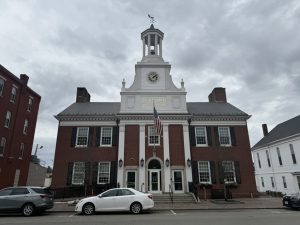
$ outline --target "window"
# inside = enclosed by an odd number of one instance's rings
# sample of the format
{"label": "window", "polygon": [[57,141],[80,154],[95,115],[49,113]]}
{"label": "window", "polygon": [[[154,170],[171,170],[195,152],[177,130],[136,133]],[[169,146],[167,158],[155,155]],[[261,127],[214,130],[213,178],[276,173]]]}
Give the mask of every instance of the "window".
{"label": "window", "polygon": [[276,149],[278,157],[280,167],[281,165],[282,167],[282,162],[280,150],[278,147]]}
{"label": "window", "polygon": [[33,101],[31,97],[29,97],[27,108],[27,111],[30,112],[31,112],[32,108]]}
{"label": "window", "polygon": [[101,193],[101,197],[104,197],[102,198],[107,197],[112,197],[117,196],[117,194],[118,190],[116,189],[111,189],[113,190],[109,190],[107,191],[102,194]]}
{"label": "window", "polygon": [[98,165],[98,176],[97,183],[100,184],[109,183],[110,181],[110,162],[99,162]]}
{"label": "window", "polygon": [[24,143],[21,143],[20,148],[19,155],[19,159],[22,159],[23,158],[24,150],[25,146]]}
{"label": "window", "polygon": [[261,163],[259,153],[257,153],[257,157],[258,163],[259,168],[261,168]]}
{"label": "window", "polygon": [[207,142],[206,127],[195,127],[195,131],[196,145],[199,146],[207,146]]}
{"label": "window", "polygon": [[7,111],[5,120],[4,124],[4,128],[5,127],[9,128],[10,124],[11,116],[11,112],[9,111]]}
{"label": "window", "polygon": [[0,156],[3,156],[4,154],[5,146],[6,142],[6,138],[4,137],[1,138],[0,147]]}
{"label": "window", "polygon": [[282,176],[283,186],[285,188],[287,188],[287,185],[285,176]]}
{"label": "window", "polygon": [[78,127],[77,129],[76,146],[77,147],[87,147],[88,142],[88,138],[89,128],[87,127]]}
{"label": "window", "polygon": [[231,183],[235,183],[236,181],[235,173],[234,162],[232,161],[223,161],[222,164],[224,172],[224,180],[225,178],[227,182]]}
{"label": "window", "polygon": [[118,196],[122,196],[135,195],[132,191],[125,189],[119,189],[118,192]]}
{"label": "window", "polygon": [[83,162],[74,162],[73,166],[72,183],[73,184],[78,185],[82,185],[84,184],[85,172],[85,163]]}
{"label": "window", "polygon": [[265,187],[264,182],[263,176],[262,178],[261,176],[261,181],[262,187]]}
{"label": "window", "polygon": [[0,196],[5,196],[10,195],[13,189],[14,188],[5,188],[7,189],[2,189],[0,192]]}
{"label": "window", "polygon": [[275,186],[274,182],[274,178],[272,177],[270,177],[271,181],[272,188],[276,187]]}
{"label": "window", "polygon": [[26,119],[25,118],[23,130],[23,134],[27,134],[28,130],[28,120]]}
{"label": "window", "polygon": [[198,163],[199,179],[200,183],[211,183],[211,181],[210,166],[209,161],[199,161]]}
{"label": "window", "polygon": [[12,191],[11,195],[24,195],[29,193],[28,189],[26,188],[14,188]]}
{"label": "window", "polygon": [[4,80],[0,78],[0,95],[1,97],[3,92],[4,86]]}
{"label": "window", "polygon": [[154,126],[149,126],[148,129],[148,144],[151,145],[160,145],[160,140],[158,135],[157,134],[156,130]]}
{"label": "window", "polygon": [[100,146],[112,146],[112,127],[102,127],[101,130],[101,139]]}
{"label": "window", "polygon": [[12,89],[10,99],[11,102],[15,102],[16,98],[16,94],[17,90],[16,87],[12,87]]}
{"label": "window", "polygon": [[270,159],[268,150],[266,150],[266,155],[269,168],[270,167],[271,167]]}
{"label": "window", "polygon": [[231,139],[230,134],[229,127],[220,127],[218,128],[219,134],[219,141],[221,146],[231,146]]}
{"label": "window", "polygon": [[297,164],[296,158],[293,146],[292,144],[289,144],[291,154],[292,158],[293,164]]}

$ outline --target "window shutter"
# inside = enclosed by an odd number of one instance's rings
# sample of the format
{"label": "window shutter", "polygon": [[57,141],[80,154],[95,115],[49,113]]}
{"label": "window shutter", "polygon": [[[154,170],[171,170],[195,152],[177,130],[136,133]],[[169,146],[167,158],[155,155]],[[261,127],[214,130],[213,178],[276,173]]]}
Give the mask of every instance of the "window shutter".
{"label": "window shutter", "polygon": [[111,161],[110,176],[110,188],[116,188],[117,186],[117,161]]}
{"label": "window shutter", "polygon": [[88,142],[88,146],[91,147],[93,146],[93,138],[94,128],[93,127],[89,127],[89,135]]}
{"label": "window shutter", "polygon": [[211,176],[211,180],[213,184],[216,184],[217,181],[216,178],[215,163],[214,161],[210,161],[210,168]]}
{"label": "window shutter", "polygon": [[113,129],[112,142],[112,146],[118,146],[119,131],[119,127],[117,126],[113,127]]}
{"label": "window shutter", "polygon": [[194,126],[190,126],[189,128],[190,138],[190,145],[192,146],[196,146],[195,131],[195,127]]}
{"label": "window shutter", "polygon": [[77,127],[73,127],[72,129],[71,140],[71,147],[75,147],[76,143],[77,129]]}
{"label": "window shutter", "polygon": [[212,145],[211,129],[211,128],[212,127],[206,127],[207,139],[209,147],[210,146]]}
{"label": "window shutter", "polygon": [[93,185],[97,185],[98,171],[98,162],[93,162],[92,165],[92,183]]}
{"label": "window shutter", "polygon": [[234,165],[235,169],[236,180],[238,184],[241,184],[241,180],[240,169],[239,161],[234,161]]}
{"label": "window shutter", "polygon": [[101,130],[101,127],[97,127],[96,130],[96,147],[99,147],[100,145]]}
{"label": "window shutter", "polygon": [[91,163],[89,162],[85,162],[85,179],[84,183],[89,185],[90,183],[90,169]]}
{"label": "window shutter", "polygon": [[73,162],[69,162],[68,164],[67,173],[67,182],[66,183],[68,186],[72,184],[72,180],[73,168]]}
{"label": "window shutter", "polygon": [[215,141],[216,146],[220,146],[219,137],[218,127],[214,127]]}
{"label": "window shutter", "polygon": [[192,169],[193,183],[195,184],[199,184],[199,177],[198,166],[198,162],[196,161],[192,161]]}
{"label": "window shutter", "polygon": [[232,146],[236,146],[236,140],[234,127],[230,127],[230,131],[231,141]]}
{"label": "window shutter", "polygon": [[219,175],[218,173],[219,177],[219,183],[222,184],[224,183],[224,172],[222,164],[222,161],[219,161],[218,163],[218,167]]}

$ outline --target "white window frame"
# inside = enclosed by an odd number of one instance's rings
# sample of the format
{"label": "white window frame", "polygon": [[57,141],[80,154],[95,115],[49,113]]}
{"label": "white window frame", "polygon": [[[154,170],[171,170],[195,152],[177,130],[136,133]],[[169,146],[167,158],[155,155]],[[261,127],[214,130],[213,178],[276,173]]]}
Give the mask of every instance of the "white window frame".
{"label": "white window frame", "polygon": [[24,124],[23,130],[23,134],[27,134],[28,133],[28,129],[29,125],[28,119],[25,119]]}
{"label": "white window frame", "polygon": [[283,186],[284,189],[287,189],[287,185],[286,178],[285,176],[282,176]]}
{"label": "white window frame", "polygon": [[297,160],[295,152],[293,146],[293,144],[289,144],[290,151],[292,159],[293,164],[296,165],[297,164]]}
{"label": "white window frame", "polygon": [[[76,139],[76,143],[75,147],[87,147],[88,145],[89,131],[89,127],[77,127]],[[86,138],[86,144],[78,144],[79,138]],[[85,135],[81,134],[80,130],[84,130],[82,129],[86,129],[86,133],[84,134]]]}
{"label": "white window frame", "polygon": [[31,112],[32,111],[33,99],[32,97],[29,97],[28,101],[27,110],[29,112]]}
{"label": "white window frame", "polygon": [[0,77],[0,95],[1,97],[4,89],[5,81],[5,80]]}
{"label": "white window frame", "polygon": [[[227,147],[232,146],[231,139],[230,128],[228,127],[218,127],[219,140],[220,146],[224,146]],[[228,136],[225,137],[229,137],[228,138],[229,143],[222,143],[221,140],[222,137],[224,137],[226,136],[221,136],[222,130],[226,130],[225,129],[227,130]]]}
{"label": "white window frame", "polygon": [[273,176],[270,177],[272,189],[273,188],[275,187],[274,178]]}
{"label": "white window frame", "polygon": [[[199,147],[204,146],[208,146],[208,142],[207,137],[206,127],[204,126],[197,126],[199,127],[195,127],[195,136],[196,146]],[[205,138],[205,142],[204,144],[202,143],[198,143],[198,141],[197,137],[202,137],[202,138],[204,137]],[[197,134],[197,130],[203,130],[204,132],[204,136],[198,136]]]}
{"label": "white window frame", "polygon": [[265,186],[264,179],[265,178],[261,177],[261,180],[262,188],[266,187]]}
{"label": "white window frame", "polygon": [[[98,162],[98,166],[97,179],[97,184],[105,184],[110,183],[110,173],[111,163],[108,161],[100,161],[102,162]],[[107,175],[103,178],[107,178],[108,179],[107,182],[99,182],[100,174],[105,175],[105,174]],[[104,171],[100,171],[101,167],[101,163],[102,164],[108,165],[108,172],[106,171],[102,172]]]}
{"label": "white window frame", "polygon": [[[155,126],[151,125],[153,126],[148,126],[148,145],[151,146],[160,146],[160,137],[157,133]],[[157,140],[157,142],[153,143],[155,142],[151,142],[151,140]],[[154,133],[155,135],[152,134]],[[152,137],[154,138],[151,138]]]}
{"label": "white window frame", "polygon": [[14,85],[11,90],[10,101],[10,102],[15,103],[17,94],[17,89]]}
{"label": "white window frame", "polygon": [[[223,172],[224,178],[225,180],[226,178],[227,183],[236,183],[236,177],[235,168],[234,161],[222,161]],[[225,176],[226,173],[231,173],[233,174],[232,178],[233,176],[233,182],[232,180],[228,181],[228,180]],[[225,164],[229,164],[229,163],[231,164],[231,169],[233,170],[229,171],[226,171],[226,169],[229,168],[224,166]]]}
{"label": "white window frame", "polygon": [[[198,161],[198,167],[199,183],[202,184],[211,184],[212,182],[211,176],[210,163],[209,161]],[[208,175],[209,181],[201,181],[201,173],[208,173]],[[201,171],[201,166],[199,165],[203,163],[203,164],[205,163],[207,167],[207,171]]]}
{"label": "white window frame", "polygon": [[261,162],[259,152],[257,152],[257,155],[258,167],[261,168]]}
{"label": "white window frame", "polygon": [[0,144],[0,148],[2,148],[2,152],[0,152],[0,156],[3,156],[5,151],[6,139],[7,138],[3,137],[2,136]]}
{"label": "white window frame", "polygon": [[[82,185],[84,184],[85,176],[85,162],[75,162],[73,163],[72,180],[72,184],[75,185]],[[82,176],[80,180],[81,180],[80,182],[79,179],[78,178],[75,178],[75,174],[77,176]],[[80,168],[80,171],[75,171],[78,170],[79,170]],[[75,180],[77,179],[78,179],[79,180]],[[83,170],[82,168],[83,166]]]}
{"label": "white window frame", "polygon": [[10,126],[11,116],[11,112],[9,111],[7,111],[4,124],[4,127],[9,128]]}
{"label": "white window frame", "polygon": [[[112,146],[112,141],[113,127],[101,127],[100,143],[100,146],[103,147],[108,147]],[[104,130],[108,130],[109,128],[110,130],[109,136],[103,136],[104,132]],[[103,138],[110,138],[110,143],[103,143]]]}
{"label": "white window frame", "polygon": [[19,155],[19,159],[23,159],[25,147],[25,144],[23,143],[20,144]]}

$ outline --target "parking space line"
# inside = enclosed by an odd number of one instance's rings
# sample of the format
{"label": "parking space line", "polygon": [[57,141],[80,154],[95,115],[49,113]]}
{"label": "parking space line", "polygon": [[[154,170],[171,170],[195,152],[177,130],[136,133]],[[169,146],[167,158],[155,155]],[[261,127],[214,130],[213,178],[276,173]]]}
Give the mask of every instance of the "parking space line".
{"label": "parking space line", "polygon": [[172,210],[169,211],[174,215],[176,215],[176,213]]}

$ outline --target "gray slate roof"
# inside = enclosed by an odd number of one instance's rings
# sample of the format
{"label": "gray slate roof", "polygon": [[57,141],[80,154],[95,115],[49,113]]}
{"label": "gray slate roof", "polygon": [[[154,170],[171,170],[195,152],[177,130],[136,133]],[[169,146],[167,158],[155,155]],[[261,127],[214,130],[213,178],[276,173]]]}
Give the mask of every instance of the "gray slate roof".
{"label": "gray slate roof", "polygon": [[[68,107],[63,111],[56,116],[59,116],[86,115],[115,115],[119,113],[120,109],[120,102],[88,102],[86,103],[74,103]],[[224,103],[220,102],[216,103],[208,102],[191,102],[187,103],[187,107],[188,111],[191,115],[208,116],[243,116],[248,117],[249,115],[235,107],[229,103]]]}
{"label": "gray slate roof", "polygon": [[297,116],[280,124],[279,124],[269,132],[267,136],[263,137],[260,141],[253,146],[252,149],[253,150],[263,147],[275,141],[282,139],[298,134],[300,134],[300,115]]}

